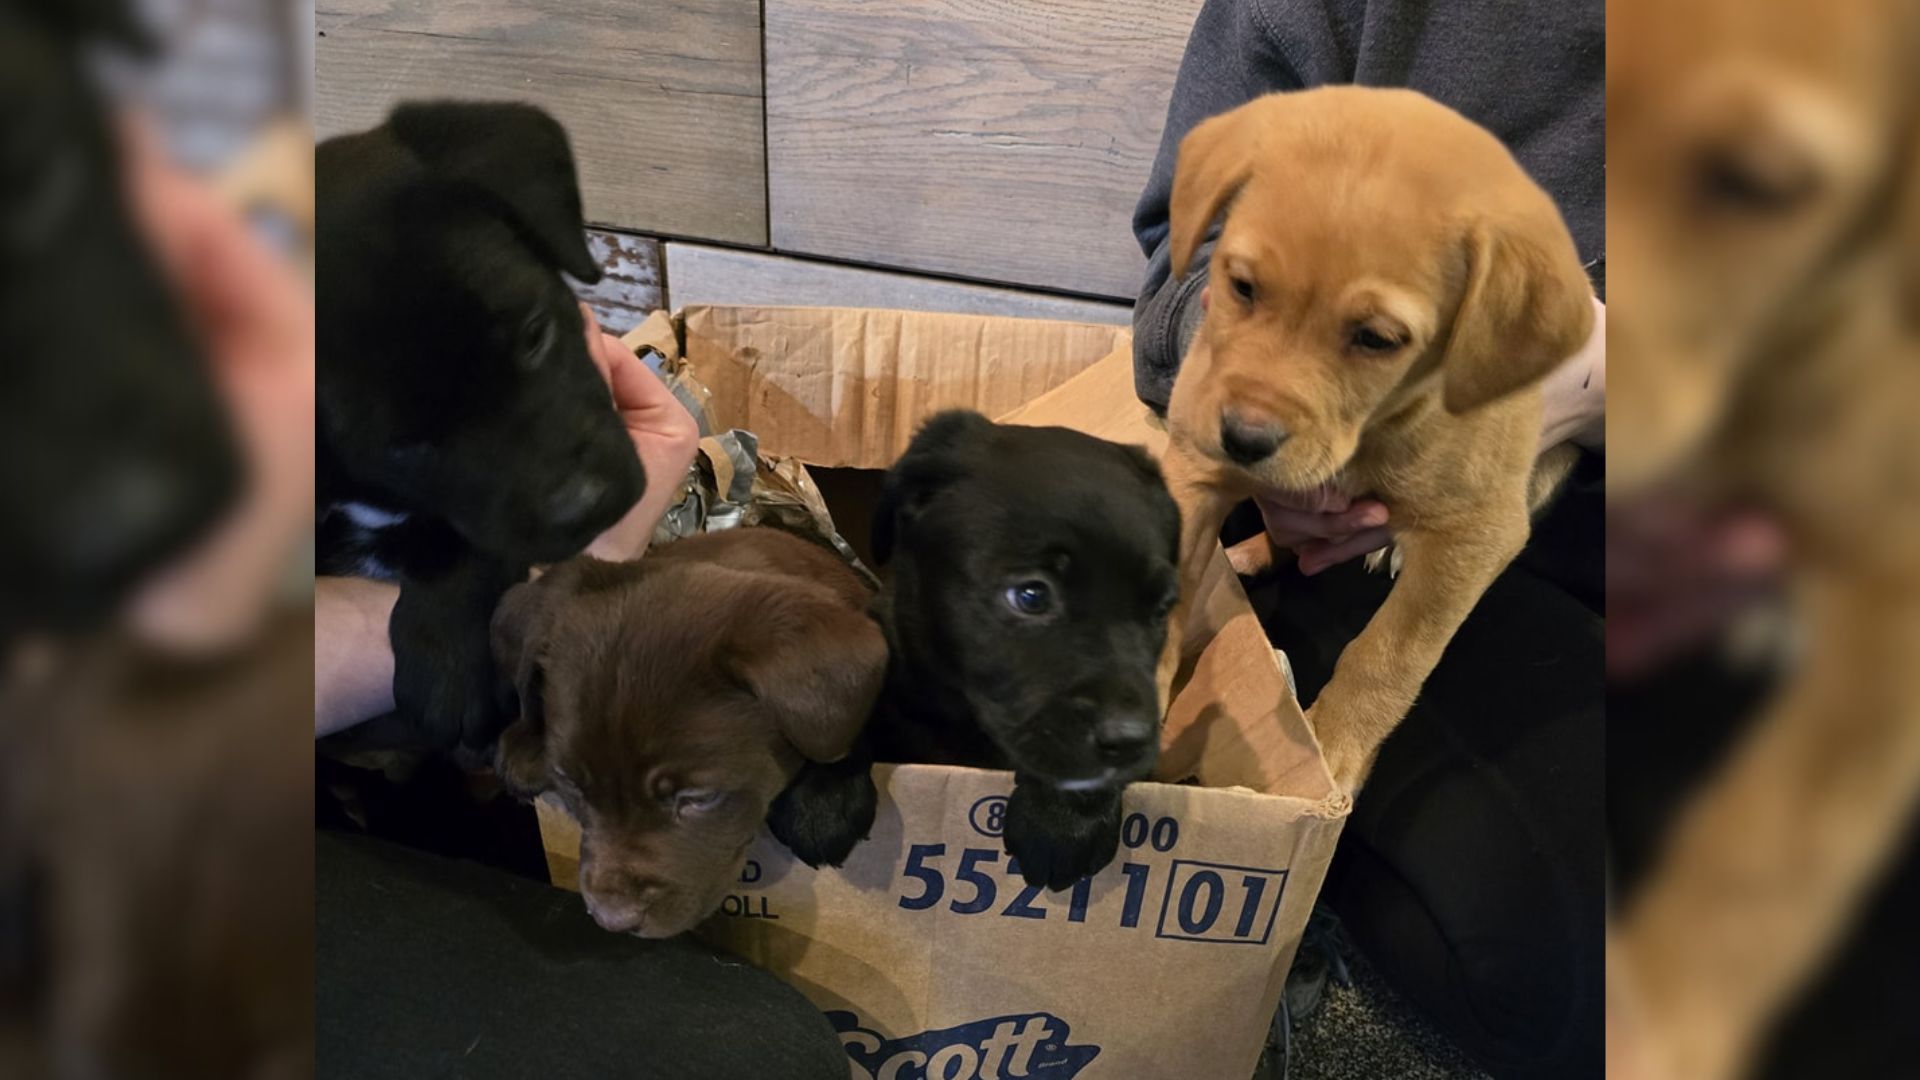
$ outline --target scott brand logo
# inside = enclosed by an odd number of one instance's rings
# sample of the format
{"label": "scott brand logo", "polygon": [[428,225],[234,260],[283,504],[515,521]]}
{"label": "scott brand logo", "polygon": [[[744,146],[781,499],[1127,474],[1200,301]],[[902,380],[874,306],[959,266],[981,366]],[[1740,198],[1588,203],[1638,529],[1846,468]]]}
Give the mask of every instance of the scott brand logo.
{"label": "scott brand logo", "polygon": [[1007,1015],[890,1040],[860,1025],[856,1014],[842,1010],[825,1014],[840,1035],[849,1058],[874,1080],[1015,1080],[1042,1075],[1048,1080],[1070,1080],[1099,1055],[1098,1046],[1069,1046],[1069,1024],[1047,1012]]}

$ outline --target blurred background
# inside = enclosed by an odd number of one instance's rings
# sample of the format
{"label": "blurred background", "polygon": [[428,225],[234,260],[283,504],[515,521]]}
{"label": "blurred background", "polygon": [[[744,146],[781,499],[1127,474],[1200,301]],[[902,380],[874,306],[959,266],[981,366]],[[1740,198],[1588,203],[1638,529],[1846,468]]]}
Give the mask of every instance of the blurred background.
{"label": "blurred background", "polygon": [[312,383],[310,5],[266,0],[0,0],[0,493],[0,895],[0,1075],[11,1077],[296,1077],[312,1074],[312,780],[306,720],[311,684]]}
{"label": "blurred background", "polygon": [[1613,270],[1608,427],[1608,803],[1615,913],[1609,960],[1609,1075],[1622,1078],[1913,1076],[1911,1017],[1920,986],[1920,849],[1912,828],[1920,796],[1920,349],[1915,336],[1920,199],[1920,24],[1910,0],[1746,4],[1724,0],[1610,0],[1608,11],[1608,242]]}

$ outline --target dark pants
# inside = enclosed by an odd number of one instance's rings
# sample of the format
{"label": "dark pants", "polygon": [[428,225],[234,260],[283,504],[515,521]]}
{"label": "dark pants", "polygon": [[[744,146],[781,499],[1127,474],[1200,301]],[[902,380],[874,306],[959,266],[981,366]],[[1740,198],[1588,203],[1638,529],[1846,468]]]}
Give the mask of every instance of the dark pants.
{"label": "dark pants", "polygon": [[[1368,959],[1390,983],[1496,1077],[1597,1078],[1603,1069],[1606,738],[1602,622],[1597,610],[1602,569],[1598,468],[1590,461],[1535,530],[1534,547],[1495,582],[1450,644],[1407,718],[1387,741],[1347,824],[1322,894]],[[1287,566],[1248,590],[1274,644],[1288,653],[1304,705],[1324,686],[1342,649],[1364,626],[1393,584],[1384,574],[1367,574],[1358,560],[1309,579]],[[1249,528],[1243,518],[1230,526],[1230,537]]]}
{"label": "dark pants", "polygon": [[685,938],[659,942],[609,934],[589,920],[578,896],[470,862],[451,860],[372,840],[323,831],[316,838],[318,1076],[331,1078],[438,1077],[575,1080],[765,1080],[846,1080],[849,1062],[825,1018],[798,992],[758,969]]}

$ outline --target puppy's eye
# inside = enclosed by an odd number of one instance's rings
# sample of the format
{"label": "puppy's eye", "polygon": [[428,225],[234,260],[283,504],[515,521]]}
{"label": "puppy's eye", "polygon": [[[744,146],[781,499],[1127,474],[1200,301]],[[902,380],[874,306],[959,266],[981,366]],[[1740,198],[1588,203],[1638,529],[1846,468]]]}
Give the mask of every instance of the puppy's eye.
{"label": "puppy's eye", "polygon": [[676,792],[674,799],[674,811],[676,816],[704,813],[718,807],[725,798],[725,792],[705,789],[684,789]]}
{"label": "puppy's eye", "polygon": [[543,313],[536,313],[528,318],[522,327],[517,348],[518,355],[521,365],[528,370],[534,370],[541,366],[552,347],[556,334],[555,323]]}
{"label": "puppy's eye", "polygon": [[1700,154],[1694,177],[1698,198],[1709,209],[1754,217],[1774,217],[1794,211],[1811,199],[1819,187],[1817,171],[1806,158],[1785,145],[1754,144],[1745,147],[1713,147]]}
{"label": "puppy's eye", "polygon": [[1349,344],[1354,350],[1371,354],[1384,354],[1399,350],[1403,343],[1399,340],[1383,333],[1366,324],[1360,324],[1350,332]]}
{"label": "puppy's eye", "polygon": [[1004,598],[1008,606],[1017,613],[1029,616],[1036,616],[1048,613],[1053,608],[1053,596],[1050,588],[1045,582],[1034,580],[1020,583],[1005,589]]}
{"label": "puppy's eye", "polygon": [[1251,304],[1255,297],[1255,287],[1250,279],[1234,275],[1229,277],[1229,284],[1232,291],[1237,298],[1244,303]]}

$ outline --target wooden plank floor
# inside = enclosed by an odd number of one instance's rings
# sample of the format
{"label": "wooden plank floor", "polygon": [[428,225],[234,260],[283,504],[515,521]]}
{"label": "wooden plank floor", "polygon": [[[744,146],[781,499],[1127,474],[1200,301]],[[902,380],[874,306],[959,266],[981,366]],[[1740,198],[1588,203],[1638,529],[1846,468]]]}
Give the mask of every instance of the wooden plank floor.
{"label": "wooden plank floor", "polygon": [[1116,325],[1130,324],[1131,308],[1125,305],[1050,296],[1030,292],[806,261],[792,258],[683,243],[665,244],[670,303],[676,308],[694,304],[860,307],[1006,316]]}
{"label": "wooden plank floor", "polygon": [[785,251],[1127,298],[1136,294],[1144,266],[1128,224],[1155,152],[1173,79],[1200,0],[766,0],[768,154],[773,246]]}
{"label": "wooden plank floor", "polygon": [[523,100],[545,105],[570,131],[579,163],[589,221],[625,229],[761,244],[766,242],[766,181],[761,97],[760,6],[757,0],[521,0],[479,3],[438,0],[317,0],[315,120],[321,137],[373,126],[398,99],[428,97]]}

